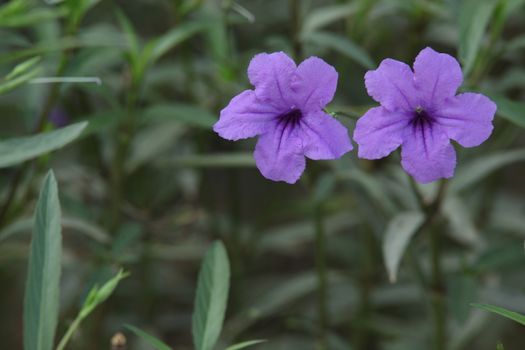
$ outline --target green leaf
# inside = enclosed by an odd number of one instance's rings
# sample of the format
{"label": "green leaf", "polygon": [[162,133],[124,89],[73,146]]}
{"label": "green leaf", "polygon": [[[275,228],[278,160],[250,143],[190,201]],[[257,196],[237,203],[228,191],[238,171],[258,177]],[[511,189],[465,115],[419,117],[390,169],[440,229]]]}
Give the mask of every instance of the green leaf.
{"label": "green leaf", "polygon": [[267,341],[265,340],[253,340],[251,341],[247,341],[236,344],[229,347],[225,350],[238,350],[242,349],[258,344],[265,342]]}
{"label": "green leaf", "polygon": [[15,66],[11,72],[5,77],[6,80],[10,80],[16,77],[25,73],[30,69],[34,67],[36,64],[40,62],[41,58],[42,57],[38,56],[27,60]]}
{"label": "green leaf", "polygon": [[459,56],[463,66],[463,70],[465,75],[469,74],[473,67],[486,29],[498,1],[490,0],[466,0],[461,3],[459,10]]}
{"label": "green leaf", "polygon": [[208,27],[209,23],[204,21],[188,21],[177,26],[150,43],[152,47],[151,54],[148,61],[152,64],[165,54],[176,46]]}
{"label": "green leaf", "polygon": [[495,171],[505,166],[516,162],[525,160],[525,149],[516,149],[518,150],[504,151],[495,153],[478,158],[459,168],[455,176],[451,181],[451,190],[456,191],[460,191],[475,184]]}
{"label": "green leaf", "polygon": [[123,31],[126,36],[126,39],[130,48],[131,52],[135,53],[139,53],[139,46],[138,39],[132,24],[123,12],[117,9],[116,13],[117,19]]}
{"label": "green leaf", "polygon": [[331,6],[327,6],[312,10],[306,17],[303,24],[302,29],[303,34],[310,32],[322,27],[343,19],[348,17],[354,14],[358,10],[354,2],[349,4],[335,5]]}
{"label": "green leaf", "polygon": [[195,301],[195,305],[192,320],[192,331],[194,344],[197,350],[212,350],[219,337],[222,327],[226,310],[229,287],[230,271],[229,261],[225,247],[221,242],[216,241],[207,252],[200,270]]}
{"label": "green leaf", "polygon": [[87,126],[87,122],[80,122],[64,128],[58,129],[53,131],[32,136],[22,137],[0,141],[0,168],[11,166],[39,156],[60,148],[67,144],[79,136],[83,129]]}
{"label": "green leaf", "polygon": [[497,306],[486,304],[484,304],[472,303],[471,306],[487,311],[497,314],[512,320],[525,326],[525,316],[515,312]]}
{"label": "green leaf", "polygon": [[37,204],[29,259],[24,302],[24,350],[52,350],[58,318],[62,247],[61,227],[60,222],[60,209],[56,179],[50,170],[44,181]]}
{"label": "green leaf", "polygon": [[372,69],[376,67],[375,63],[365,50],[364,50],[348,38],[347,37],[330,32],[316,31],[318,32],[308,32],[301,38],[306,42],[333,50],[349,58],[359,64],[368,69]]}
{"label": "green leaf", "polygon": [[174,120],[191,126],[200,127],[206,129],[211,129],[213,125],[217,122],[217,116],[200,107],[186,104],[157,104],[143,111],[145,120]]}
{"label": "green leaf", "polygon": [[41,74],[41,67],[35,65],[40,61],[40,57],[34,57],[15,66],[11,72],[5,77],[3,81],[0,85],[0,94],[6,93],[12,90],[34,78]]}
{"label": "green leaf", "polygon": [[128,324],[124,326],[135,334],[140,337],[146,341],[157,350],[171,350],[173,349],[160,340],[146,332],[138,328]]}
{"label": "green leaf", "polygon": [[44,22],[45,21],[57,18],[66,14],[66,12],[60,9],[36,6],[30,1],[24,0],[19,0],[17,1],[12,1],[4,6],[0,7],[0,27],[22,27]]}
{"label": "green leaf", "polygon": [[181,156],[159,161],[160,164],[165,165],[181,167],[211,168],[251,167],[255,167],[255,162],[251,153],[240,152],[238,153],[220,153],[204,155],[186,156]]}
{"label": "green leaf", "polygon": [[397,275],[399,266],[404,253],[412,237],[423,223],[424,219],[424,214],[420,212],[405,212],[396,215],[389,223],[386,231],[383,243],[383,255],[391,284],[397,282]]}
{"label": "green leaf", "polygon": [[115,276],[108,281],[99,289],[97,285],[93,287],[88,294],[80,311],[72,324],[71,324],[59,343],[56,350],[61,350],[65,349],[67,344],[82,322],[96,307],[108,299],[122,279],[126,278],[129,274],[125,272],[121,269]]}
{"label": "green leaf", "polygon": [[489,97],[498,105],[497,114],[515,124],[525,129],[525,104],[520,102],[510,100],[503,96],[488,93]]}

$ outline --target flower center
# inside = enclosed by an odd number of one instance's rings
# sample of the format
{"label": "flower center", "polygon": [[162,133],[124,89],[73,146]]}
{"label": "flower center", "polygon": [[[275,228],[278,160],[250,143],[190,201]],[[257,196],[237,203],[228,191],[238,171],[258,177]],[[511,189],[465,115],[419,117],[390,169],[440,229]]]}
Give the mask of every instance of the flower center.
{"label": "flower center", "polygon": [[411,123],[414,127],[421,126],[431,125],[433,122],[433,117],[428,114],[420,105],[419,107],[417,107],[412,118]]}
{"label": "flower center", "polygon": [[292,126],[293,127],[298,124],[301,119],[303,116],[301,110],[295,108],[288,112],[284,114],[278,116],[278,122],[279,124],[284,123],[284,129],[288,126]]}

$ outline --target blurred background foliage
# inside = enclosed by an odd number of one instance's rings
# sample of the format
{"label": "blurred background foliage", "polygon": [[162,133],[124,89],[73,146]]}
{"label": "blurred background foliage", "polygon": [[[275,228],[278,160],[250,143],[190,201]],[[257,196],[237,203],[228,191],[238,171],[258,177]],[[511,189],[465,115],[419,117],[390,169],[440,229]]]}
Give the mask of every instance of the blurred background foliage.
{"label": "blurred background foliage", "polygon": [[[507,349],[523,349],[525,338],[522,326],[469,307],[470,302],[487,302],[525,313],[524,251],[525,227],[524,173],[525,81],[525,1],[521,0],[119,0],[14,0],[0,2],[0,107],[2,139],[48,131],[81,121],[90,122],[76,141],[65,148],[19,165],[2,164],[0,183],[0,348],[22,349],[22,301],[33,209],[44,174],[53,167],[59,186],[64,240],[59,333],[64,333],[92,287],[103,283],[122,266],[131,273],[104,304],[94,310],[71,340],[71,349],[108,349],[111,336],[120,330],[126,333],[129,349],[148,349],[148,345],[123,328],[131,323],[164,340],[177,350],[192,349],[191,318],[199,263],[213,239],[221,239],[227,248],[232,270],[229,302],[221,344],[250,339],[268,339],[256,349],[314,349],[319,335],[314,261],[314,230],[324,227],[328,271],[328,349],[429,350],[433,331],[426,293],[417,282],[417,272],[429,271],[428,242],[423,233],[412,236],[407,256],[401,261],[396,283],[390,283],[383,259],[383,238],[391,231],[408,230],[418,206],[406,176],[399,167],[397,154],[381,161],[360,161],[354,151],[337,161],[308,163],[309,174],[296,186],[270,182],[259,174],[252,159],[253,140],[232,143],[219,138],[211,129],[220,111],[234,95],[249,87],[245,71],[255,53],[284,50],[298,60],[313,55],[320,56],[339,70],[339,89],[329,110],[352,130],[357,117],[375,103],[365,94],[363,74],[388,56],[411,64],[416,54],[427,45],[461,59],[465,77],[464,88],[489,94],[499,105],[493,137],[478,149],[459,149],[459,164],[445,198],[440,216],[449,349],[494,349],[500,340]],[[42,142],[52,151],[62,141],[54,136]],[[436,185],[420,186],[424,197],[432,198]],[[61,84],[50,82],[49,77],[75,77]],[[0,149],[4,155],[16,151],[17,147]]]}

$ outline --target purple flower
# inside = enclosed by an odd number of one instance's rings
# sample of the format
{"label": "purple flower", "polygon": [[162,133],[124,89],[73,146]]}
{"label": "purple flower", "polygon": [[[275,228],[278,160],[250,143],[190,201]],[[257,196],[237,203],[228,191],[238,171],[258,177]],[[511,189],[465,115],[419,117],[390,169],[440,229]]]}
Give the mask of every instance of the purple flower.
{"label": "purple flower", "polygon": [[428,183],[438,179],[452,177],[456,163],[456,153],[449,139],[454,140],[464,147],[474,147],[479,145],[489,137],[493,129],[492,122],[496,109],[496,104],[483,95],[474,93],[455,94],[463,80],[462,72],[459,64],[452,56],[437,52],[430,48],[424,48],[416,58],[413,72],[409,66],[401,62],[390,59],[383,60],[377,70],[366,72],[365,81],[368,92],[382,106],[373,108],[358,120],[353,137],[359,146],[358,154],[360,158],[373,159],[383,158],[402,145],[401,162],[404,169],[420,183]]}
{"label": "purple flower", "polygon": [[335,69],[319,58],[309,57],[298,66],[283,52],[268,54],[264,53],[256,55],[251,61],[248,70],[248,76],[255,90],[246,90],[232,99],[228,106],[221,111],[220,119],[213,128],[222,138],[236,140],[259,136],[254,155],[257,166],[265,177],[272,180],[294,183],[298,180],[305,168],[305,157],[316,160],[325,159],[337,159],[353,148],[346,128],[335,119],[323,111],[323,107],[331,101],[336,90],[338,75]]}

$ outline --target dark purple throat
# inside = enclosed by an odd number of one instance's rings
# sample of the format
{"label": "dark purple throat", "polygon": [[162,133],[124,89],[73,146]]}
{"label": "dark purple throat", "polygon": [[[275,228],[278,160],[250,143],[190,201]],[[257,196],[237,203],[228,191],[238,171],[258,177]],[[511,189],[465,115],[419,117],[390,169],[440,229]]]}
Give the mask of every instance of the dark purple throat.
{"label": "dark purple throat", "polygon": [[411,125],[415,127],[422,127],[431,126],[434,120],[434,118],[426,111],[421,107],[417,107],[415,111],[414,112],[413,117],[411,121]]}
{"label": "dark purple throat", "polygon": [[297,109],[292,109],[292,110],[284,114],[278,116],[278,124],[284,124],[284,128],[288,127],[289,126],[293,127],[297,125],[299,123],[303,116],[301,110]]}

